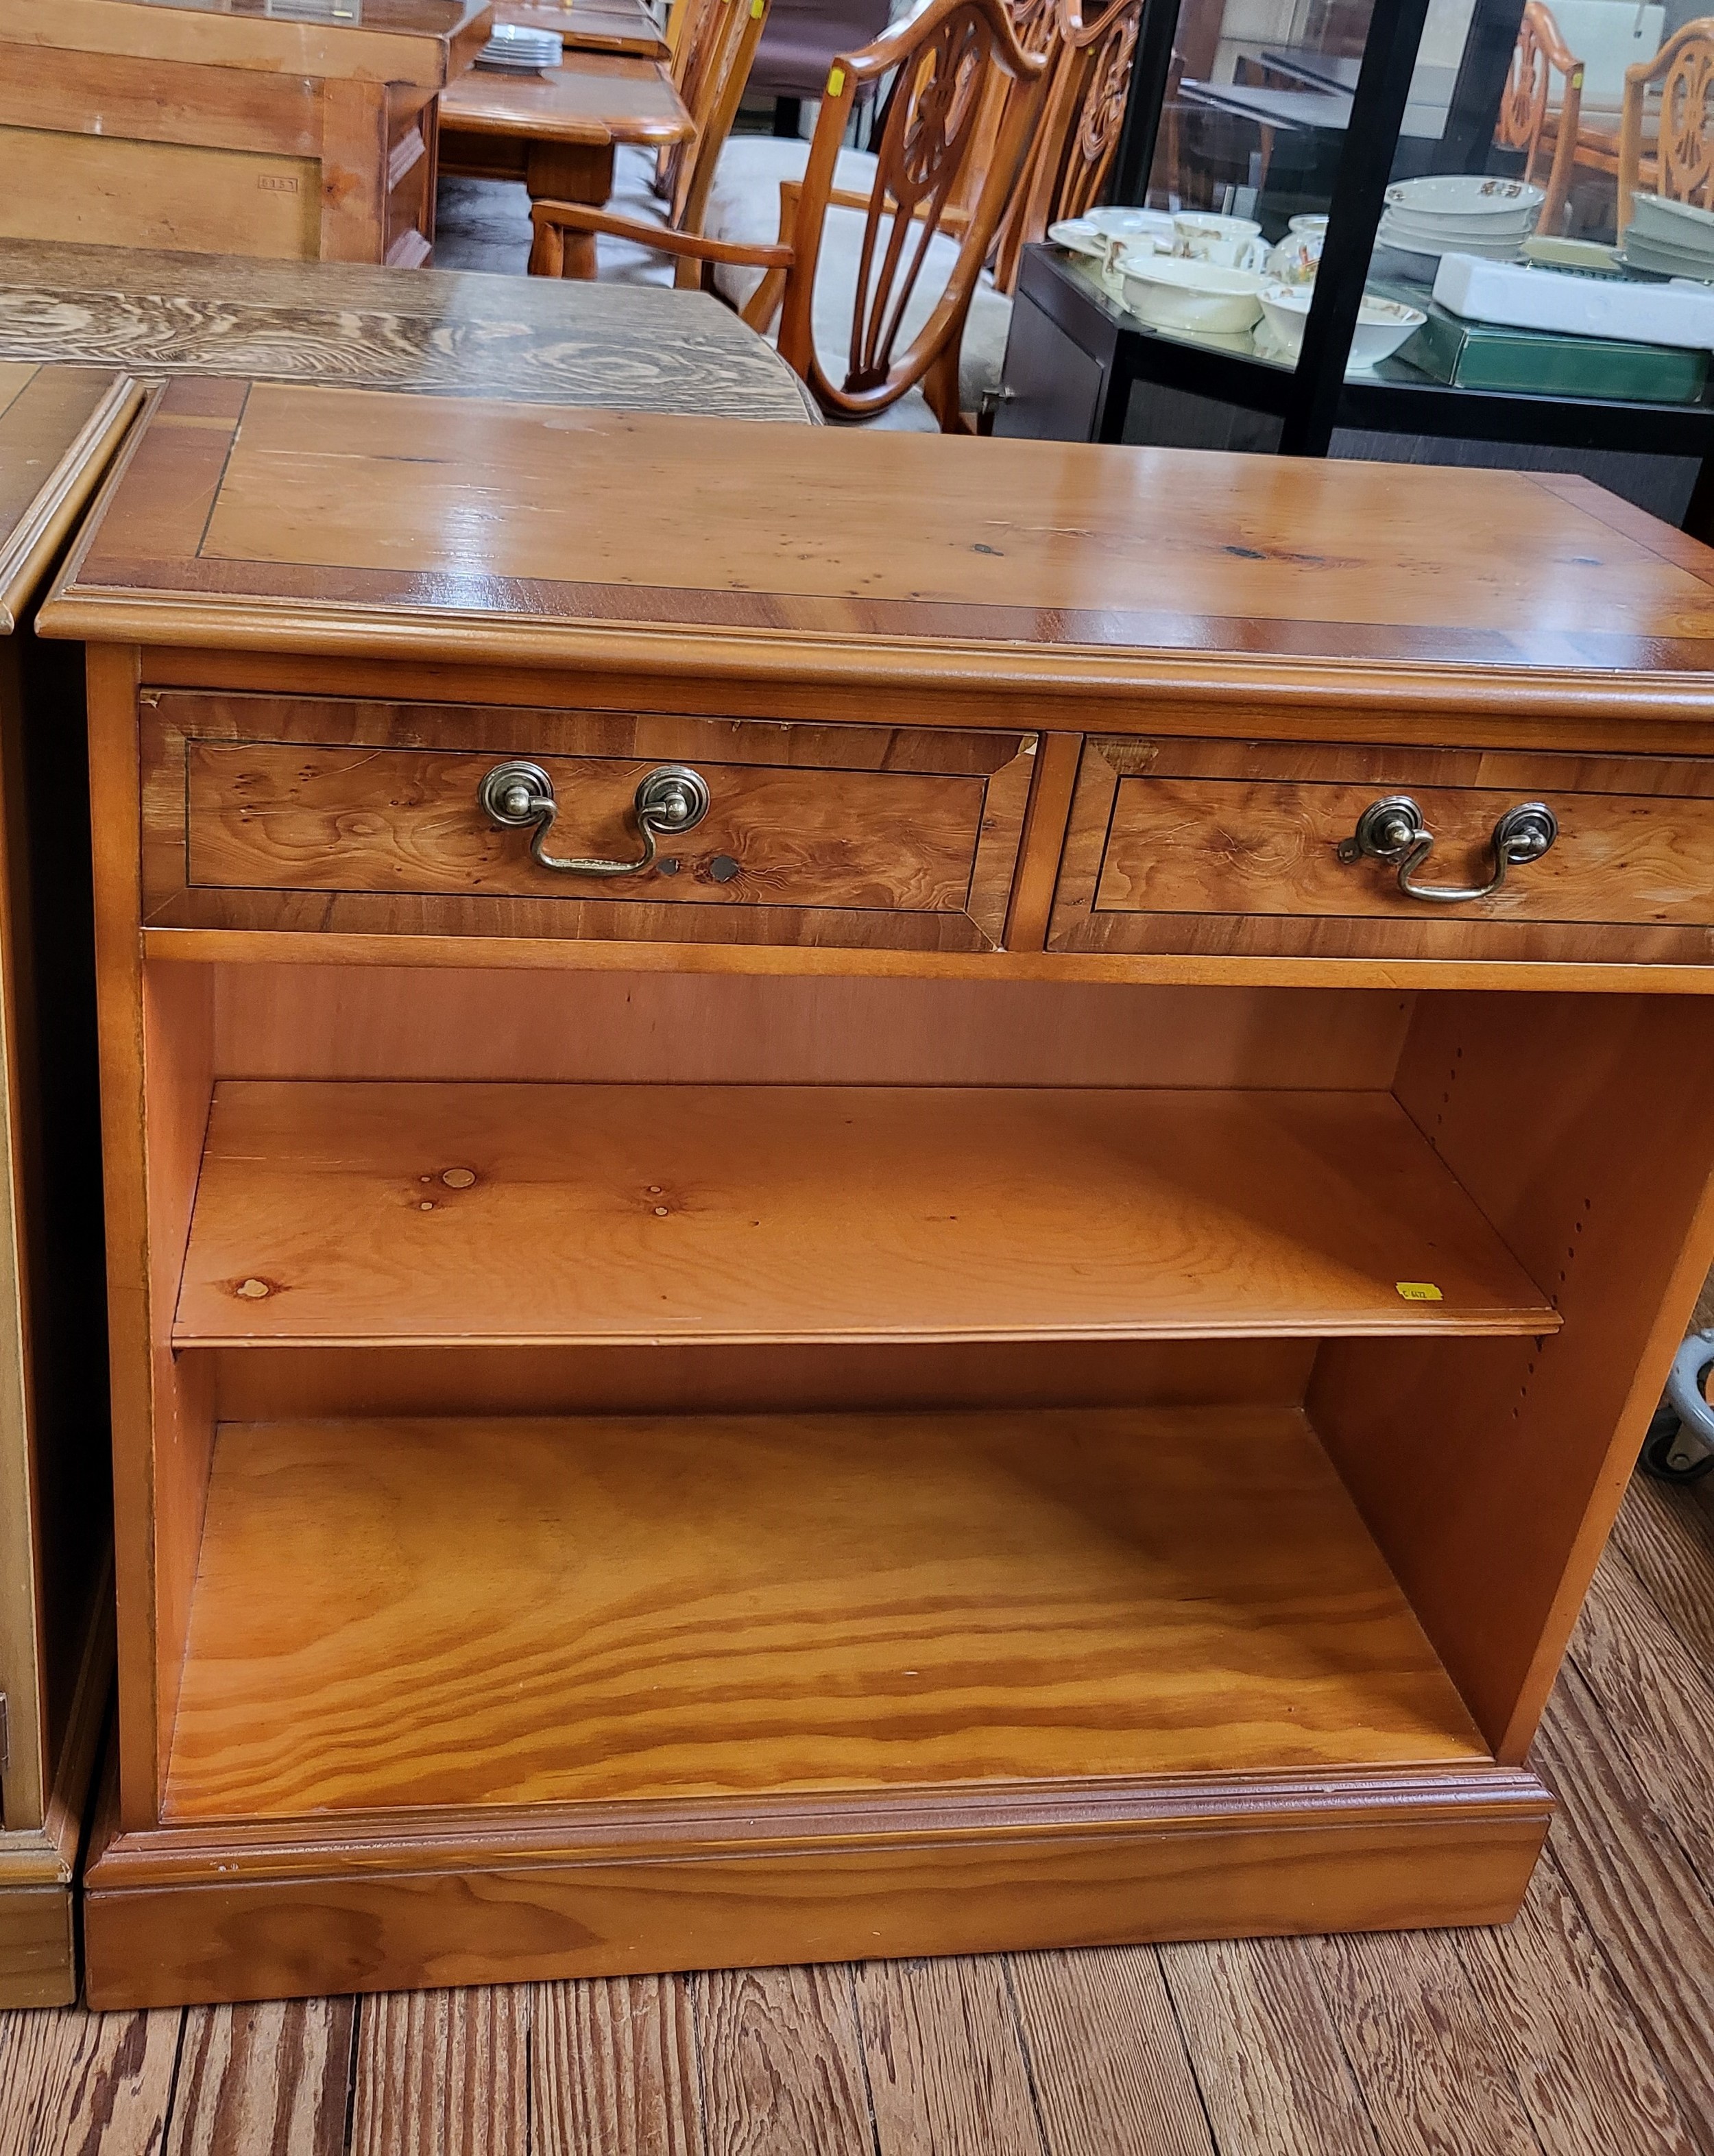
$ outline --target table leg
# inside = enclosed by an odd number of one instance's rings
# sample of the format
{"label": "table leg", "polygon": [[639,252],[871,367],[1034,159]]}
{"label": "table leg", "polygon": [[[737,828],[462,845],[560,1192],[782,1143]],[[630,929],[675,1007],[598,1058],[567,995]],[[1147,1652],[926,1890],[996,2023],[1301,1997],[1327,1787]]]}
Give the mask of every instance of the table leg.
{"label": "table leg", "polygon": [[[614,157],[613,144],[599,145],[531,142],[526,180],[531,203],[546,198],[602,208],[612,192]],[[565,249],[564,275],[577,279],[591,279],[596,275],[595,239],[590,234],[567,232],[562,235]],[[547,264],[540,259],[541,244],[539,235],[532,249],[530,271],[535,275],[545,274]]]}

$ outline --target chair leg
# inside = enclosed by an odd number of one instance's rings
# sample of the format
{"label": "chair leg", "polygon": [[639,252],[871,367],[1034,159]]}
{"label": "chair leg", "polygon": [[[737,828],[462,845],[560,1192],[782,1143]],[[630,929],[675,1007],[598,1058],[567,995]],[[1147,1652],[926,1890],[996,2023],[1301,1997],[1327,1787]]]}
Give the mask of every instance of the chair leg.
{"label": "chair leg", "polygon": [[534,219],[532,244],[528,264],[528,275],[557,279],[564,275],[564,237],[560,229],[544,218]]}
{"label": "chair leg", "polygon": [[959,384],[958,377],[959,343],[954,341],[945,346],[926,371],[922,381],[923,393],[943,433],[954,434],[967,431],[959,405]]}

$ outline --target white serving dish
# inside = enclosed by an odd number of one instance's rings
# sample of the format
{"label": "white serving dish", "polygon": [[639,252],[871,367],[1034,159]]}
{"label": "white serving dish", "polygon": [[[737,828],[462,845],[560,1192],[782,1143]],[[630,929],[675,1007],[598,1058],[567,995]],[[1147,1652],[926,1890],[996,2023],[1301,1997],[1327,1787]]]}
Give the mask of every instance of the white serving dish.
{"label": "white serving dish", "polygon": [[1450,254],[1465,253],[1488,259],[1509,261],[1517,254],[1526,235],[1505,236],[1491,243],[1450,240],[1441,238],[1422,238],[1409,232],[1402,232],[1389,217],[1383,217],[1377,233],[1378,243],[1434,260]]}
{"label": "white serving dish", "polygon": [[1174,231],[1174,217],[1169,213],[1132,207],[1103,207],[1090,211],[1083,220],[1104,235],[1116,239],[1149,236],[1164,239],[1170,244]]}
{"label": "white serving dish", "polygon": [[1105,259],[1107,241],[1089,218],[1077,218],[1060,220],[1048,227],[1046,235],[1049,241],[1071,252],[1099,259]]}
{"label": "white serving dish", "polygon": [[1696,205],[1651,194],[1640,194],[1632,198],[1633,228],[1666,245],[1714,254],[1714,212]]}
{"label": "white serving dish", "polygon": [[1403,238],[1445,252],[1465,244],[1486,249],[1503,245],[1518,245],[1534,231],[1533,217],[1517,221],[1473,221],[1415,218],[1401,213],[1388,212],[1385,219],[1388,228]]}
{"label": "white serving dish", "polygon": [[1117,259],[1125,303],[1140,319],[1152,326],[1216,334],[1233,334],[1250,329],[1261,315],[1260,293],[1266,280],[1258,273],[1175,257],[1144,256],[1130,249],[1121,249]]}
{"label": "white serving dish", "polygon": [[[1394,352],[1425,322],[1426,316],[1417,308],[1377,295],[1365,295],[1360,305],[1347,362],[1347,372],[1367,372]],[[1260,296],[1269,342],[1277,356],[1296,359],[1299,353],[1313,295],[1312,288],[1275,283],[1265,286]],[[1257,331],[1258,343],[1262,341],[1263,331]]]}
{"label": "white serving dish", "polygon": [[1483,175],[1430,175],[1389,185],[1383,198],[1388,208],[1409,213],[1479,219],[1496,216],[1514,218],[1539,210],[1546,198],[1543,189],[1522,181]]}
{"label": "white serving dish", "polygon": [[1714,257],[1656,244],[1633,228],[1626,233],[1622,258],[1627,267],[1639,269],[1654,275],[1702,282],[1714,281]]}
{"label": "white serving dish", "polygon": [[1435,301],[1462,317],[1511,326],[1691,349],[1714,350],[1714,289],[1688,284],[1655,284],[1585,276],[1522,264],[1495,263],[1467,255],[1449,254],[1443,258],[1433,289]]}

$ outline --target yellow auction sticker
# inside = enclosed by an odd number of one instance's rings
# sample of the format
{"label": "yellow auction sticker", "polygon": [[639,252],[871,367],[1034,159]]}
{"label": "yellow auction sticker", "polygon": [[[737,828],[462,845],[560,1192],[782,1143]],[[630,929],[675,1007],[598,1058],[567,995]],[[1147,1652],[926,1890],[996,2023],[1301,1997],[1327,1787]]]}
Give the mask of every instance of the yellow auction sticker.
{"label": "yellow auction sticker", "polygon": [[1396,1293],[1407,1301],[1438,1302],[1444,1300],[1442,1291],[1437,1285],[1427,1282],[1400,1281],[1395,1283]]}
{"label": "yellow auction sticker", "polygon": [[827,95],[831,98],[839,97],[844,85],[844,77],[843,69],[834,66],[830,71],[827,82]]}

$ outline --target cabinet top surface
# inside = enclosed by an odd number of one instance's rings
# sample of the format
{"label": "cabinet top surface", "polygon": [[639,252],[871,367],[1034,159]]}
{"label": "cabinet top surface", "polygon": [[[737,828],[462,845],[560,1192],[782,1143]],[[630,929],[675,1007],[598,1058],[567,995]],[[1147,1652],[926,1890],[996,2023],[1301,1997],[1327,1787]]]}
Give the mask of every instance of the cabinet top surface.
{"label": "cabinet top surface", "polygon": [[92,485],[125,419],[141,396],[126,378],[109,370],[0,361],[0,636],[12,633],[49,552],[64,535],[65,521]]}
{"label": "cabinet top surface", "polygon": [[23,44],[95,54],[331,77],[415,82],[433,88],[448,79],[448,53],[455,44],[461,52],[490,21],[490,0],[0,0],[0,44]]}
{"label": "cabinet top surface", "polygon": [[44,621],[49,633],[113,641],[572,665],[603,659],[717,670],[785,660],[801,674],[857,670],[873,678],[1151,687],[1188,667],[1265,680],[1306,670],[1327,694],[1374,701],[1393,676],[1455,678],[1501,699],[1575,687],[1616,709],[1706,718],[1714,686],[1714,552],[1578,478],[850,431],[226,381],[177,383],[157,410]]}

